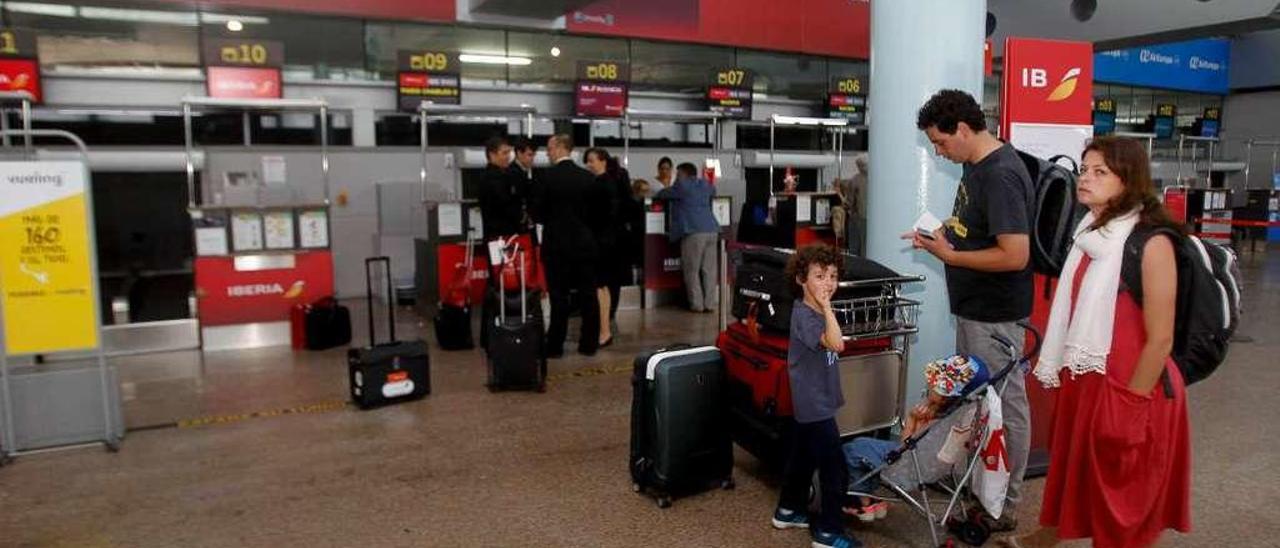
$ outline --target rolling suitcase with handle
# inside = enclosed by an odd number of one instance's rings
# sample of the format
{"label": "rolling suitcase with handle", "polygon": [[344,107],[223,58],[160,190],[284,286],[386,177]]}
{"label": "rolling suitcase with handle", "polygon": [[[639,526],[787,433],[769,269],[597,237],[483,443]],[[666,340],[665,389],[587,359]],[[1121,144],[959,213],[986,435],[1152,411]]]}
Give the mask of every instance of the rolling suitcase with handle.
{"label": "rolling suitcase with handle", "polygon": [[732,444],[725,423],[725,408],[723,399],[724,365],[720,352],[713,346],[669,348],[639,355],[633,364],[632,391],[630,469],[635,491],[652,493],[661,508],[670,507],[672,496],[697,492],[716,486],[729,490],[735,485],[732,479],[733,457]]}
{"label": "rolling suitcase with handle", "polygon": [[[390,273],[390,259],[386,257],[374,257],[365,260],[370,346],[348,349],[348,368],[351,399],[359,407],[364,409],[421,398],[429,394],[431,389],[429,359],[427,346],[424,340],[397,341],[395,331],[394,299]],[[378,344],[376,334],[372,266],[377,263],[385,265],[388,299],[389,342]]]}
{"label": "rolling suitcase with handle", "polygon": [[489,369],[488,387],[491,391],[504,390],[526,390],[545,391],[546,377],[546,360],[544,352],[544,339],[540,308],[535,316],[528,305],[528,295],[524,269],[526,264],[517,246],[512,258],[519,259],[520,272],[519,279],[519,316],[508,315],[506,302],[506,286],[507,276],[499,276],[498,294],[503,296],[504,305],[498,306],[499,312],[488,334],[486,358]]}
{"label": "rolling suitcase with handle", "polygon": [[464,261],[455,268],[455,277],[440,300],[433,321],[437,343],[442,350],[468,350],[474,348],[472,333],[471,278],[475,249],[469,232],[466,244],[467,248]]}

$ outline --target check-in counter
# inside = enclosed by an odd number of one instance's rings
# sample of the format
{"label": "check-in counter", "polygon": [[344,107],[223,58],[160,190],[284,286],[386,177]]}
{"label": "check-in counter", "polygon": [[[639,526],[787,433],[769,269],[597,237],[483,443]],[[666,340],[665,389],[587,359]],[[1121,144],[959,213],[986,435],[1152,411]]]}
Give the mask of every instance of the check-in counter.
{"label": "check-in counter", "polygon": [[205,351],[288,345],[290,341],[289,314],[295,305],[311,302],[334,294],[334,270],[330,242],[328,208],[323,205],[256,208],[220,207],[203,208],[192,212],[196,246],[194,274],[202,347]]}

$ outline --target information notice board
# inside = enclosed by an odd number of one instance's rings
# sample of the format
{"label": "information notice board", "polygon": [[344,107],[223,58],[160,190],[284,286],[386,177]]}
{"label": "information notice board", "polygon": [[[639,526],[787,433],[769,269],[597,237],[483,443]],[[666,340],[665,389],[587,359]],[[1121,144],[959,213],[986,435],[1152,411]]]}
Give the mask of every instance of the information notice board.
{"label": "information notice board", "polygon": [[727,118],[742,119],[750,119],[752,114],[753,82],[753,74],[748,70],[740,68],[729,68],[715,71],[711,76],[711,83],[707,90],[708,110],[720,113]]}
{"label": "information notice board", "polygon": [[90,225],[87,170],[82,162],[0,162],[0,289],[3,293],[4,331],[4,351],[11,355],[96,349],[98,345],[96,275]]}

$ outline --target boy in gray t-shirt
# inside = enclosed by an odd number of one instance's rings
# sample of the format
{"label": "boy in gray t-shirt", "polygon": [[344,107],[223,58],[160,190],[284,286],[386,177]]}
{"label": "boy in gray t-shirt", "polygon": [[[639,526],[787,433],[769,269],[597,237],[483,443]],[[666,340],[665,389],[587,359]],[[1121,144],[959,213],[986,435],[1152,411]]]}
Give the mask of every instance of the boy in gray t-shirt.
{"label": "boy in gray t-shirt", "polygon": [[[846,470],[835,413],[844,403],[837,366],[838,355],[844,348],[843,337],[831,307],[831,299],[838,285],[842,256],[835,248],[821,243],[801,248],[788,262],[786,274],[793,282],[793,294],[804,296],[793,306],[788,353],[788,372],[792,390],[795,422],[782,493],[772,521],[774,528],[811,528],[812,546],[847,548],[861,546],[860,542],[845,533],[842,515],[846,500]],[[811,522],[806,512],[812,475],[818,469],[821,494],[821,512]]]}

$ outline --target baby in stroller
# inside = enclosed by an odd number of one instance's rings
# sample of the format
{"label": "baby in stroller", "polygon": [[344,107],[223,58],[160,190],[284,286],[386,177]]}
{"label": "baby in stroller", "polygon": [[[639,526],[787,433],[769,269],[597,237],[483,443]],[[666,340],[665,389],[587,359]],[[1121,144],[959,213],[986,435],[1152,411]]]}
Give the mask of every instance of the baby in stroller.
{"label": "baby in stroller", "polygon": [[[886,476],[906,480],[905,461],[885,468],[892,453],[935,421],[944,408],[990,382],[990,370],[978,357],[956,355],[925,365],[926,395],[910,411],[904,421],[899,441],[884,440],[871,437],[858,437],[847,442],[843,447],[849,473],[852,506],[844,509],[846,513],[866,523],[887,516],[888,502],[871,496],[879,485],[878,479],[871,473],[881,468]],[[974,416],[970,407],[966,412],[952,413],[942,418],[936,429],[945,429],[946,437],[935,435],[922,439],[916,447],[925,458],[920,461],[923,480],[938,480],[966,455],[966,445],[972,436]],[[914,482],[900,481],[897,485],[908,485]]]}

